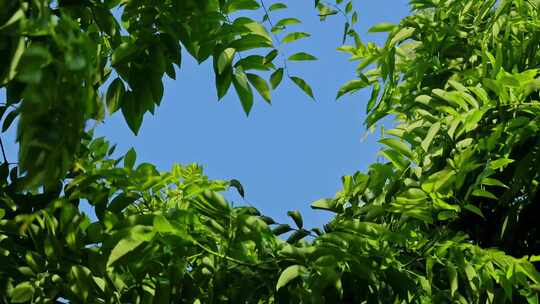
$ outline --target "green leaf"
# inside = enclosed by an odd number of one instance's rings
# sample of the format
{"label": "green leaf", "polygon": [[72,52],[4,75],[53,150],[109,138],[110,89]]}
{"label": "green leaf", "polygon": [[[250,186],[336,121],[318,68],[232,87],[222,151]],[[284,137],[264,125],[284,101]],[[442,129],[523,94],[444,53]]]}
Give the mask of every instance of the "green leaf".
{"label": "green leaf", "polygon": [[410,162],[403,158],[403,156],[399,153],[392,149],[385,149],[387,150],[383,150],[379,153],[381,154],[386,158],[392,162],[396,168],[400,169],[401,170],[405,169],[409,164]]}
{"label": "green leaf", "polygon": [[215,208],[216,207],[220,208],[222,211],[227,210],[229,209],[229,205],[223,196],[217,192],[216,191],[204,190],[202,194],[205,199]]}
{"label": "green leaf", "polygon": [[[0,74],[0,85],[4,84],[10,81],[16,77],[17,73],[17,68],[25,50],[25,44],[26,46],[25,40],[27,40],[23,37],[20,37],[14,51],[9,64],[9,69],[8,67],[7,71],[8,72],[3,75]],[[10,98],[8,96],[8,103]]]}
{"label": "green leaf", "polygon": [[288,34],[282,39],[281,43],[284,44],[290,43],[300,39],[310,37],[310,34],[309,34],[305,32],[293,32]]}
{"label": "green leaf", "polygon": [[265,63],[265,57],[258,55],[252,55],[245,57],[237,61],[235,65],[236,68],[241,68],[245,71],[250,70],[259,70],[266,71],[272,68],[273,68],[273,64],[271,62],[269,63]]}
{"label": "green leaf", "polygon": [[453,298],[458,288],[458,279],[456,267],[453,265],[449,265],[447,269],[450,283],[450,293]]}
{"label": "green leaf", "polygon": [[143,113],[141,109],[140,110],[140,105],[139,100],[136,100],[136,96],[131,91],[127,91],[124,95],[123,101],[121,104],[121,109],[124,117],[128,125],[132,132],[136,135],[138,132],[142,123],[143,117]]}
{"label": "green leaf", "polygon": [[291,234],[287,240],[287,241],[289,244],[293,244],[299,241],[310,234],[309,231],[302,229],[300,230],[298,230]]}
{"label": "green leaf", "polygon": [[380,91],[380,85],[377,81],[373,86],[373,87],[370,98],[366,106],[366,113],[369,113],[374,107],[377,101]]}
{"label": "green leaf", "polygon": [[234,74],[233,84],[241,102],[241,104],[246,115],[250,115],[249,114],[253,105],[253,95],[251,87],[248,82],[247,76],[242,69],[237,69]]}
{"label": "green leaf", "polygon": [[120,240],[114,247],[111,252],[108,258],[107,266],[110,266],[118,260],[127,254],[131,252],[145,242],[150,241],[153,237],[155,233],[152,228],[145,226],[137,225],[129,228],[129,234],[125,237]]}
{"label": "green leaf", "polygon": [[294,76],[290,76],[289,78],[304,92],[313,99],[314,99],[313,91],[312,90],[310,86],[301,78]]}
{"label": "green leaf", "polygon": [[134,166],[136,159],[136,151],[133,149],[135,148],[131,148],[126,154],[124,158],[124,167],[128,169],[132,169]]}
{"label": "green leaf", "polygon": [[216,84],[218,99],[220,100],[225,96],[229,89],[232,82],[233,76],[233,74],[232,67],[230,67],[225,69],[225,71],[221,74],[217,74],[215,75],[216,79]]}
{"label": "green leaf", "polygon": [[490,162],[490,168],[494,170],[501,169],[499,168],[504,168],[509,164],[514,162],[514,160],[506,158],[501,158]]}
{"label": "green leaf", "polygon": [[281,224],[274,228],[272,231],[276,236],[289,232],[293,230],[288,224]]}
{"label": "green leaf", "polygon": [[338,210],[335,201],[332,199],[319,199],[311,204],[311,208],[316,209],[325,210],[334,212],[338,212]]}
{"label": "green leaf", "polygon": [[304,266],[298,265],[294,265],[287,267],[280,275],[280,276],[276,285],[276,290],[278,290],[283,287],[285,286],[293,280],[305,273],[307,270]]}
{"label": "green leaf", "polygon": [[340,88],[337,94],[336,99],[338,99],[342,96],[348,93],[353,93],[365,87],[369,86],[369,82],[367,82],[363,79],[358,79],[356,80],[352,80],[348,82]]}
{"label": "green leaf", "polygon": [[239,51],[245,51],[260,48],[272,48],[273,46],[271,42],[266,38],[262,36],[254,34],[249,34],[242,37],[232,42],[229,46]]}
{"label": "green leaf", "polygon": [[252,22],[242,23],[242,24],[245,28],[249,29],[253,35],[257,35],[264,38],[271,47],[272,43],[272,38],[263,26],[257,22],[251,21]]}
{"label": "green leaf", "polygon": [[485,218],[482,212],[479,208],[475,206],[470,204],[467,204],[463,206],[463,208],[476,214],[483,218]]}
{"label": "green leaf", "polygon": [[487,178],[482,179],[481,183],[482,185],[493,186],[497,186],[509,189],[509,187],[500,181],[496,179],[485,177]]}
{"label": "green leaf", "polygon": [[410,27],[407,27],[400,29],[396,34],[392,36],[392,39],[388,42],[388,46],[392,46],[396,45],[409,38],[414,34],[415,30],[415,28]]}
{"label": "green leaf", "polygon": [[424,151],[428,151],[435,136],[436,136],[440,129],[441,124],[438,122],[433,124],[432,124],[429,130],[428,131],[426,136],[422,142],[421,145]]}
{"label": "green leaf", "polygon": [[120,103],[125,93],[125,90],[124,85],[121,79],[117,77],[110,85],[108,88],[106,95],[106,102],[109,114],[112,114],[116,112],[120,107]]}
{"label": "green leaf", "polygon": [[473,196],[482,197],[488,198],[496,200],[498,199],[495,195],[488,191],[483,189],[475,189],[472,193]]}
{"label": "green leaf", "polygon": [[449,185],[453,182],[453,178],[455,175],[455,171],[447,168],[444,169],[432,174],[423,182],[421,186],[424,191],[428,192],[438,191],[442,188]]}
{"label": "green leaf", "polygon": [[114,66],[129,60],[130,59],[138,52],[138,47],[135,45],[131,43],[122,43],[114,50],[111,58],[111,64]]}
{"label": "green leaf", "polygon": [[270,6],[268,10],[270,11],[274,11],[282,9],[286,9],[287,7],[287,5],[283,3],[277,2],[279,3],[275,3]]}
{"label": "green leaf", "polygon": [[301,22],[299,19],[295,18],[286,18],[279,20],[275,25],[275,27],[284,27],[290,25],[301,24]]}
{"label": "green leaf", "polygon": [[236,52],[237,51],[233,48],[226,48],[219,56],[217,65],[219,74],[222,74],[226,67],[230,66],[232,65],[232,61]]}
{"label": "green leaf", "polygon": [[345,11],[347,14],[351,12],[353,8],[352,1],[349,1],[346,6]]}
{"label": "green leaf", "polygon": [[153,226],[157,232],[162,233],[169,233],[174,231],[175,229],[171,224],[165,217],[161,215],[157,215],[156,217],[155,215],[153,222]]}
{"label": "green leaf", "polygon": [[260,8],[260,6],[258,2],[254,0],[236,0],[234,1],[228,1],[227,12],[230,13],[235,12],[241,10],[256,10]]}
{"label": "green leaf", "polygon": [[22,282],[17,285],[11,292],[11,303],[22,303],[30,301],[33,297],[35,292],[34,288],[30,282]]}
{"label": "green leaf", "polygon": [[283,68],[279,68],[271,74],[270,81],[272,88],[272,89],[276,89],[279,85],[281,82],[283,78],[284,70]]}
{"label": "green leaf", "polygon": [[288,60],[293,61],[313,61],[318,59],[314,56],[310,54],[304,52],[300,52],[292,55],[288,58]]}
{"label": "green leaf", "polygon": [[[24,18],[25,16],[24,10],[20,9],[18,9],[4,24],[0,25],[0,30],[3,30],[7,28],[11,25]],[[5,17],[5,16],[6,15],[2,16]]]}
{"label": "green leaf", "polygon": [[372,27],[368,30],[369,33],[380,32],[389,32],[397,28],[397,25],[390,23],[380,23]]}
{"label": "green leaf", "polygon": [[244,189],[242,185],[239,180],[233,179],[229,181],[230,186],[236,188],[237,191],[242,198],[244,198],[245,194]]}
{"label": "green leaf", "polygon": [[302,217],[299,211],[289,211],[288,210],[287,215],[293,219],[296,225],[299,229],[302,229],[303,227],[303,222]]}
{"label": "green leaf", "polygon": [[264,57],[263,64],[268,64],[272,62],[277,56],[279,52],[277,52],[279,51],[275,49],[271,51]]}
{"label": "green leaf", "polygon": [[256,89],[261,96],[266,102],[271,103],[271,100],[270,89],[267,83],[264,79],[259,76],[255,74],[247,73],[247,77],[252,86]]}
{"label": "green leaf", "polygon": [[474,130],[479,122],[483,116],[485,112],[485,110],[481,109],[476,109],[468,114],[466,117],[464,123],[465,130],[468,132]]}
{"label": "green leaf", "polygon": [[8,114],[4,120],[2,127],[2,132],[4,132],[9,129],[9,128],[14,120],[18,115],[19,114],[17,110],[13,110]]}
{"label": "green leaf", "polygon": [[395,150],[404,156],[409,158],[412,160],[414,159],[414,155],[413,153],[407,144],[403,142],[393,138],[386,138],[379,140],[379,143],[386,145]]}

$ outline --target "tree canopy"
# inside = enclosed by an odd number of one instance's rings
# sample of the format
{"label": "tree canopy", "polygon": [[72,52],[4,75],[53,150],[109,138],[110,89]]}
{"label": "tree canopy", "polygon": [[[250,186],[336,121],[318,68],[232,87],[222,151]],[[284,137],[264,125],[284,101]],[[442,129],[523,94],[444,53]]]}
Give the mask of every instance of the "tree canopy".
{"label": "tree canopy", "polygon": [[[142,126],[143,115],[159,106],[163,93],[163,77],[182,73],[181,53],[200,61],[212,60],[217,98],[222,98],[232,85],[246,114],[253,107],[254,91],[270,103],[270,91],[287,78],[312,98],[312,88],[301,78],[288,72],[287,61],[315,60],[307,51],[285,57],[279,47],[311,35],[288,29],[301,21],[293,17],[274,21],[272,11],[288,9],[286,3],[249,0],[164,1],[144,0],[78,1],[0,0],[0,88],[6,89],[6,101],[0,108],[3,133],[17,121],[18,163],[9,163],[5,156],[0,167],[0,303],[371,303],[537,303],[540,290],[540,240],[535,216],[540,210],[540,190],[539,12],[540,2],[524,0],[412,0],[410,15],[397,24],[377,24],[369,31],[387,33],[386,44],[364,43],[354,29],[357,18],[352,1],[315,1],[314,6],[321,19],[340,14],[344,20],[342,51],[358,62],[357,77],[338,90],[337,97],[370,87],[371,97],[366,103],[366,127],[372,129],[384,118],[394,121],[393,129],[382,129],[383,161],[370,165],[368,171],[342,177],[343,188],[334,197],[312,202],[312,207],[336,214],[323,228],[305,228],[300,212],[287,212],[294,225],[277,223],[251,206],[233,206],[219,193],[233,187],[243,197],[244,189],[239,181],[208,180],[198,165],[174,165],[169,172],[159,172],[153,164],[136,162],[136,150],[116,158],[114,143],[93,136],[92,125],[120,109],[130,129],[136,134]],[[84,200],[94,207],[97,220],[90,219],[78,206]],[[258,11],[262,20],[252,17]]]}

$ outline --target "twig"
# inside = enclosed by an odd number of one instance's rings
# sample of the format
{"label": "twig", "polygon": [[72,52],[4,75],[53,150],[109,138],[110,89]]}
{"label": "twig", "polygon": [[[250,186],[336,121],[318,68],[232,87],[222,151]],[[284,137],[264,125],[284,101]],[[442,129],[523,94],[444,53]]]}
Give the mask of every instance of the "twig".
{"label": "twig", "polygon": [[283,61],[284,69],[286,73],[287,76],[290,77],[289,71],[286,58],[281,48],[282,44],[281,46],[280,40],[278,35],[271,31],[274,27],[274,25],[271,20],[269,12],[266,7],[264,0],[260,0],[261,5],[267,17],[267,21],[271,27],[270,31],[272,35],[276,41],[277,45],[276,49],[277,49]]}
{"label": "twig", "polygon": [[195,240],[195,244],[200,248],[207,252],[220,258],[225,259],[231,262],[233,262],[237,264],[249,267],[257,267],[263,269],[268,270],[268,268],[260,266],[266,262],[255,263],[255,264],[242,261],[225,255],[219,253],[203,245],[196,241]]}
{"label": "twig", "polygon": [[4,148],[3,142],[1,138],[0,139],[0,146],[3,157],[5,163],[9,164],[9,162],[8,162]]}

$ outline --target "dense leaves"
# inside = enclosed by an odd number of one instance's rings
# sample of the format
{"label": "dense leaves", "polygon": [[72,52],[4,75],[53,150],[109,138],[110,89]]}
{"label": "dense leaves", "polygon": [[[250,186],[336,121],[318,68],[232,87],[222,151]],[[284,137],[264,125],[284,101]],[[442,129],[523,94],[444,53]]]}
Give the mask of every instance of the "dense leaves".
{"label": "dense leaves", "polygon": [[[133,148],[120,157],[104,138],[95,138],[86,124],[103,118],[106,107],[109,113],[121,110],[129,127],[137,133],[146,112],[153,112],[163,97],[162,75],[174,78],[181,63],[181,48],[201,62],[211,57],[213,61],[218,98],[225,96],[232,83],[247,114],[254,104],[254,90],[269,103],[271,91],[287,78],[313,99],[313,90],[302,78],[290,75],[285,64],[276,67],[275,59],[312,60],[313,56],[304,51],[286,56],[274,44],[306,39],[310,34],[299,31],[282,32],[302,21],[292,18],[273,21],[270,13],[288,8],[285,3],[242,0],[220,1],[37,1],[3,1],[0,13],[0,85],[7,90],[7,100],[0,110],[4,132],[18,119],[19,164],[4,161],[0,167],[0,303],[48,303],[66,300],[72,303],[538,303],[540,275],[534,265],[540,261],[537,224],[540,160],[538,81],[538,3],[524,0],[441,1],[411,0],[412,14],[397,24],[382,23],[369,31],[389,33],[385,45],[364,44],[352,28],[358,19],[351,1],[314,2],[321,20],[340,13],[345,19],[344,36],[355,43],[338,48],[359,61],[357,78],[343,85],[337,97],[371,86],[372,94],[366,104],[368,129],[383,119],[395,119],[393,129],[382,131],[381,154],[386,160],[342,179],[343,187],[334,197],[315,201],[311,207],[336,214],[323,229],[307,228],[299,211],[289,211],[290,223],[277,223],[251,206],[234,206],[220,193],[233,187],[243,198],[245,190],[239,181],[209,181],[198,165],[174,165],[169,172],[159,172],[152,164],[139,162]],[[246,17],[245,9],[263,13],[262,23]],[[90,205],[94,215],[84,214],[79,206]]]}
{"label": "dense leaves", "polygon": [[[182,54],[188,54],[200,62],[211,58],[214,63],[218,99],[223,98],[233,83],[244,110],[248,115],[253,105],[252,87],[256,89],[265,101],[271,102],[270,87],[264,78],[249,71],[269,71],[284,68],[278,66],[279,42],[269,34],[273,24],[264,3],[252,0],[160,1],[147,0],[113,1],[54,1],[46,0],[32,1],[6,0],[1,2],[0,27],[1,46],[0,88],[6,88],[8,97],[3,110],[9,109],[2,127],[3,132],[8,129],[16,117],[19,117],[18,133],[20,168],[27,176],[26,183],[31,187],[59,181],[72,165],[84,131],[92,120],[100,121],[105,117],[105,107],[111,115],[120,109],[131,131],[138,133],[146,113],[153,113],[163,98],[163,79],[165,75],[174,79],[181,68]],[[293,24],[290,17],[275,24],[280,31]],[[262,23],[246,16],[246,11],[253,11],[263,15]],[[286,7],[275,2],[271,8],[275,10]],[[271,87],[275,89],[279,83],[274,80]],[[241,55],[247,51],[247,58]]]}

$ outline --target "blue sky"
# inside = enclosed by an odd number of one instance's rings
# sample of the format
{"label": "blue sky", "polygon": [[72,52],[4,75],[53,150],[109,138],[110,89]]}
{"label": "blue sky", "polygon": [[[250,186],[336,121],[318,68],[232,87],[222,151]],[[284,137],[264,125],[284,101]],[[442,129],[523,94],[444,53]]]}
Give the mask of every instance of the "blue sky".
{"label": "blue sky", "polygon": [[[96,136],[104,136],[118,145],[117,151],[125,152],[133,146],[138,154],[137,162],[151,162],[161,170],[167,170],[175,163],[187,164],[195,162],[203,166],[207,175],[213,179],[239,179],[247,192],[245,202],[235,192],[226,195],[237,204],[250,204],[279,221],[288,222],[286,215],[287,210],[300,210],[307,227],[319,226],[327,222],[332,214],[309,209],[310,203],[320,198],[331,197],[340,189],[340,177],[364,169],[377,159],[377,136],[373,134],[364,139],[365,104],[368,98],[368,90],[335,101],[336,92],[341,85],[354,77],[355,64],[348,61],[348,55],[336,51],[341,39],[343,19],[336,15],[321,24],[310,1],[284,1],[290,8],[274,16],[276,20],[280,17],[295,17],[304,21],[294,29],[310,32],[313,36],[285,47],[287,55],[304,50],[319,58],[317,62],[289,63],[290,73],[304,78],[314,89],[317,101],[311,100],[285,79],[280,88],[273,93],[273,105],[268,105],[258,95],[250,116],[246,117],[233,89],[221,102],[217,101],[211,61],[199,65],[185,54],[181,71],[177,71],[177,80],[166,79],[164,99],[154,115],[146,114],[139,136],[133,136],[119,112],[108,118],[96,130]],[[359,17],[358,30],[364,40],[383,41],[384,35],[366,35],[367,28],[379,22],[397,22],[409,13],[406,0],[354,1]],[[9,156],[14,159],[16,152],[12,131],[5,140]]]}

